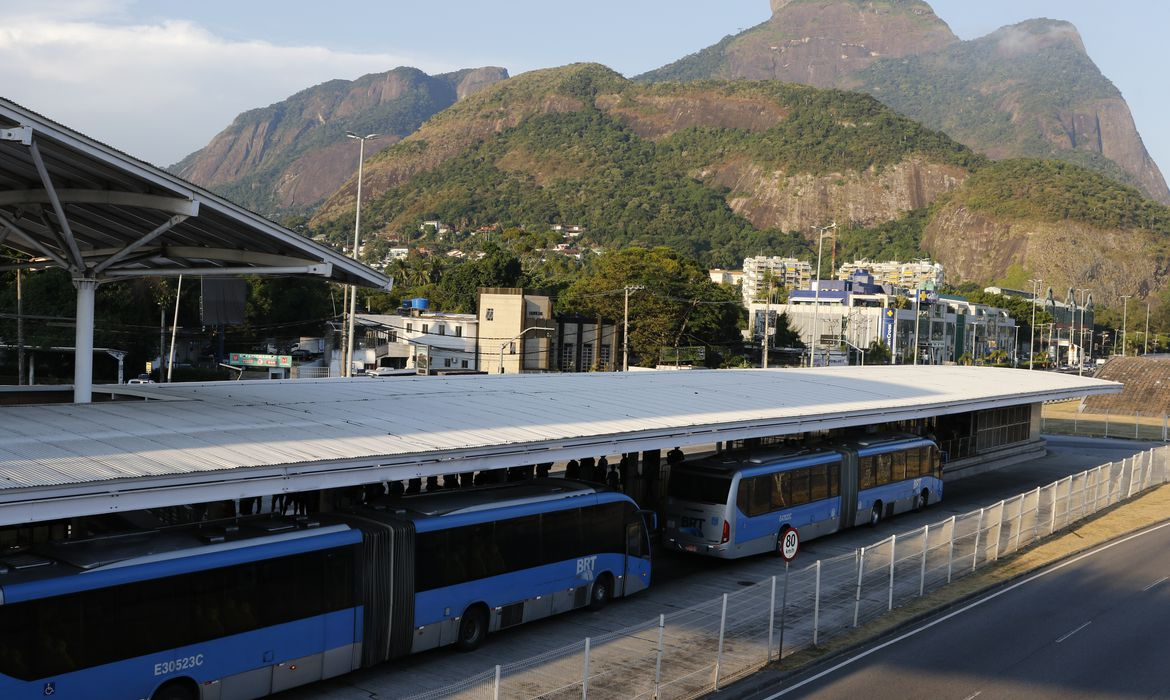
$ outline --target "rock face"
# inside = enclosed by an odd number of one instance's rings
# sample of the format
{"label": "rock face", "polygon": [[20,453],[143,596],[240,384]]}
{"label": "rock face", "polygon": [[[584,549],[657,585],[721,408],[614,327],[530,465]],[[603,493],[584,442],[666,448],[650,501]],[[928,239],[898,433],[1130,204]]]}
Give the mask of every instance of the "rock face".
{"label": "rock face", "polygon": [[385,73],[368,75],[353,81],[335,80],[302,91],[282,102],[241,114],[205,147],[171,167],[172,172],[221,193],[234,200],[268,215],[309,210],[344,184],[356,170],[357,148],[344,132],[381,133],[381,139],[367,143],[366,158],[416,130],[427,119],[461,99],[507,77],[503,68],[476,68],[432,77],[414,68],[398,68]]}
{"label": "rock face", "polygon": [[733,209],[761,229],[772,228],[788,231],[807,231],[815,223],[833,220],[848,221],[854,227],[869,228],[894,219],[903,212],[928,206],[940,195],[961,185],[969,175],[963,168],[912,158],[881,170],[853,171],[823,175],[793,174],[763,169],[754,164],[739,162],[725,163],[705,173],[710,183],[730,189],[728,200]]}
{"label": "rock face", "polygon": [[1090,288],[1097,304],[1115,307],[1122,295],[1146,297],[1165,286],[1167,271],[1165,261],[1148,253],[1159,246],[1158,238],[1150,232],[1140,229],[1105,229],[1077,222],[1012,221],[985,216],[961,206],[945,206],[931,218],[924,232],[923,249],[946,268],[949,281],[985,281],[1001,278],[1012,265],[1018,265],[1062,294],[1069,287]]}
{"label": "rock face", "polygon": [[960,41],[926,3],[919,0],[771,0],[772,16],[768,21],[636,79],[658,82],[709,79],[777,79],[817,86],[864,90],[906,115],[992,157],[1055,157],[1087,166],[1140,188],[1157,201],[1170,204],[1170,189],[1142,143],[1124,99],[1089,58],[1076,28],[1064,21],[1034,20],[1003,28],[979,40]]}

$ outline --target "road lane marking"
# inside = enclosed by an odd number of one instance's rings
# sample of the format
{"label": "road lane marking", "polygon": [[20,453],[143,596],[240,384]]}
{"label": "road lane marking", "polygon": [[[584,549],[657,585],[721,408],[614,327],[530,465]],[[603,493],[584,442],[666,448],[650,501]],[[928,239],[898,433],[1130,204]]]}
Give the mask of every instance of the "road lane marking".
{"label": "road lane marking", "polygon": [[973,700],[977,697],[981,695],[981,691],[978,691],[973,694],[966,697],[964,700]]}
{"label": "road lane marking", "polygon": [[1148,591],[1154,587],[1170,579],[1170,577],[1164,577],[1156,581],[1143,588],[1143,592]]}
{"label": "road lane marking", "polygon": [[1054,641],[1058,644],[1066,640],[1092,623],[1089,620],[1080,626],[1059,638]]}
{"label": "road lane marking", "polygon": [[1023,586],[1112,548],[1170,526],[1170,522],[1165,522],[1145,529],[1113,541],[1061,562],[977,600],[959,609],[944,615],[886,642],[882,643],[846,660],[762,699],[763,700],[774,700],[857,662],[877,652],[943,623]]}

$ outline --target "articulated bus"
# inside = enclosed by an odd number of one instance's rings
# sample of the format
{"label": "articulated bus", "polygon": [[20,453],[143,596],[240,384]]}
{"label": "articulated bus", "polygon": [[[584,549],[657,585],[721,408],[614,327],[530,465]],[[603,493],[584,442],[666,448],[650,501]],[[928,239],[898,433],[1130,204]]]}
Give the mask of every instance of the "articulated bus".
{"label": "articulated bus", "polygon": [[910,436],[874,436],[851,442],[830,443],[811,448],[777,448],[729,452],[672,467],[667,493],[665,543],[676,550],[726,558],[736,558],[770,551],[777,552],[786,530],[795,528],[803,541],[862,524],[877,525],[883,518],[938,502],[943,497],[940,451],[932,440]]}
{"label": "articulated bus", "polygon": [[491,632],[575,608],[593,607],[646,588],[650,581],[649,539],[642,514],[628,497],[560,479],[544,479],[477,489],[403,497],[349,512],[290,518],[269,515],[57,542],[0,554],[0,699],[9,700],[44,697],[173,700],[230,700],[256,698],[444,644],[472,650]]}

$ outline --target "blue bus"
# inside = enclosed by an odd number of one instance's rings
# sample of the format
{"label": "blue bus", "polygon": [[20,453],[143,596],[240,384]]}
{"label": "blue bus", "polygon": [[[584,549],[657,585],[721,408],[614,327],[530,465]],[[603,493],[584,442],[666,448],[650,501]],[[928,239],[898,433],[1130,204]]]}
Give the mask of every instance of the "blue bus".
{"label": "blue bus", "polygon": [[732,451],[672,467],[665,510],[665,543],[673,549],[730,559],[778,550],[785,531],[795,528],[803,541],[862,524],[877,525],[882,519],[904,511],[920,509],[941,500],[943,483],[939,447],[931,440],[912,436],[884,435],[805,448],[785,447]]}
{"label": "blue bus", "polygon": [[359,510],[315,516],[254,516],[182,527],[158,528],[53,542],[0,553],[0,699],[9,700],[44,697],[173,700],[233,700],[259,697],[444,644],[474,649],[490,632],[574,608],[594,607],[650,585],[649,541],[641,513],[628,497],[557,479],[543,479],[480,489],[405,497]]}

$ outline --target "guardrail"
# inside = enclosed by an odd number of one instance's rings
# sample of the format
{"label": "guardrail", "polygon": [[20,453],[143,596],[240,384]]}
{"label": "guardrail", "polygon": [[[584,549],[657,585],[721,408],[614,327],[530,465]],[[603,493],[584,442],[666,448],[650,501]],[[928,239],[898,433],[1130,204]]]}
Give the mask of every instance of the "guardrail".
{"label": "guardrail", "polygon": [[1107,411],[1092,412],[1080,410],[1080,401],[1045,403],[1041,415],[1041,432],[1051,434],[1078,435],[1121,438],[1170,442],[1170,417],[1165,413],[1151,411],[1147,412],[1135,411],[1131,412]]}
{"label": "guardrail", "polygon": [[943,587],[1095,513],[1168,480],[1170,447],[1158,447],[1119,462],[1113,462],[1070,476],[987,507],[888,538],[850,554],[816,562],[693,607],[659,617],[600,637],[595,637],[515,663],[500,666],[446,687],[413,696],[408,700],[530,698],[694,698],[719,689],[764,667],[769,663],[851,631],[919,597]]}

